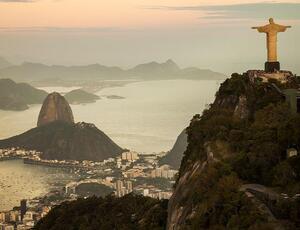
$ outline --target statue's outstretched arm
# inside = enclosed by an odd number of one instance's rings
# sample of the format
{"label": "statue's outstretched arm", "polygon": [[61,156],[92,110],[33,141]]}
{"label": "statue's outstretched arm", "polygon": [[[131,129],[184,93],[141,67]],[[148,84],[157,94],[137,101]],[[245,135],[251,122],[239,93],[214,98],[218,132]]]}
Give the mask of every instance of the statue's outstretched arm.
{"label": "statue's outstretched arm", "polygon": [[277,25],[278,31],[279,32],[284,32],[289,28],[291,28],[291,26]]}
{"label": "statue's outstretched arm", "polygon": [[257,32],[264,33],[266,32],[268,27],[266,26],[260,26],[258,27],[252,27],[252,29],[256,29],[259,31]]}

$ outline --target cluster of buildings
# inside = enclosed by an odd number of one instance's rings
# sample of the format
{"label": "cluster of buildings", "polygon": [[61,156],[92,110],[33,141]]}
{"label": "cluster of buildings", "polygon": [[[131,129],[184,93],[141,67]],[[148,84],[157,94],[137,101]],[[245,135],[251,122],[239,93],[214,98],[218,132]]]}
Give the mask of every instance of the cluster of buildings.
{"label": "cluster of buildings", "polygon": [[115,192],[115,194],[117,197],[121,197],[125,195],[133,192],[133,185],[132,181],[126,180],[128,181],[121,180],[117,180],[114,184]]}
{"label": "cluster of buildings", "polygon": [[41,153],[37,151],[33,150],[26,150],[15,148],[10,148],[8,149],[0,149],[0,161],[8,160],[13,159],[24,159],[26,158],[36,160],[40,159],[40,155]]}
{"label": "cluster of buildings", "polygon": [[13,210],[0,212],[0,230],[28,230],[33,228],[36,223],[50,211],[51,207],[46,206],[41,208],[39,212],[34,210],[34,208],[29,206],[27,200],[23,199],[25,200],[21,200],[20,205],[19,207],[14,207]]}
{"label": "cluster of buildings", "polygon": [[51,167],[72,168],[91,168],[104,165],[109,161],[113,160],[113,158],[111,158],[102,162],[97,162],[85,160],[86,161],[66,160],[52,160],[42,159],[41,156],[42,153],[34,150],[27,150],[16,148],[10,148],[6,149],[0,149],[0,161],[18,159],[23,159],[25,164],[31,164],[42,165]]}
{"label": "cluster of buildings", "polygon": [[171,169],[169,165],[163,165],[163,166],[156,168],[152,170],[151,169],[150,176],[153,178],[160,178],[173,179],[177,173],[179,171]]}
{"label": "cluster of buildings", "polygon": [[[66,194],[76,196],[76,187],[81,184],[86,183],[96,183],[104,185],[114,189],[114,193],[117,197],[121,197],[132,192],[138,194],[158,199],[169,199],[172,194],[172,188],[171,186],[167,189],[160,188],[166,186],[155,186],[146,182],[147,179],[155,180],[159,178],[163,178],[173,183],[175,182],[175,176],[178,171],[170,168],[169,165],[158,166],[158,157],[156,154],[148,155],[139,155],[138,153],[129,151],[124,153],[120,156],[115,158],[110,158],[102,162],[101,165],[103,168],[102,175],[106,176],[102,178],[92,179],[87,179],[76,182],[72,182],[66,185],[65,190]],[[96,170],[90,170],[89,173],[92,178]],[[105,167],[105,165],[109,165],[109,167]]]}
{"label": "cluster of buildings", "polygon": [[143,189],[143,196],[146,196],[157,199],[170,199],[171,195],[172,197],[172,192],[170,191],[163,191],[159,189],[153,188],[149,188],[147,189]]}
{"label": "cluster of buildings", "polygon": [[138,153],[136,152],[131,152],[130,151],[122,153],[121,158],[121,159],[126,161],[133,162],[139,159]]}
{"label": "cluster of buildings", "polygon": [[35,164],[39,164],[47,166],[69,168],[76,174],[81,176],[68,183],[62,188],[55,191],[51,191],[46,195],[42,197],[27,200],[26,202],[22,201],[20,207],[18,207],[6,212],[0,212],[0,230],[23,230],[30,229],[44,216],[48,213],[51,208],[65,201],[75,200],[80,196],[77,192],[77,187],[82,184],[99,184],[104,185],[112,189],[116,197],[121,197],[130,193],[134,193],[158,199],[169,199],[172,194],[172,186],[165,186],[164,181],[171,185],[175,183],[175,176],[177,171],[172,169],[167,165],[159,166],[159,155],[155,154],[149,155],[140,155],[136,152],[128,151],[115,158],[110,158],[101,162],[85,161],[68,161],[46,160],[40,159],[40,153],[35,151],[27,151],[16,149],[8,149],[4,150],[0,150],[0,160],[13,159],[24,159],[24,163]]}

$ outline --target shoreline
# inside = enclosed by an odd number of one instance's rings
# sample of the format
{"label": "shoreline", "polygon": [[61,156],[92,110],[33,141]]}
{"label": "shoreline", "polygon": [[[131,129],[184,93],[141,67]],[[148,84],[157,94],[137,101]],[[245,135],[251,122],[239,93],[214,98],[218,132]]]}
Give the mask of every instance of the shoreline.
{"label": "shoreline", "polygon": [[[3,212],[7,212],[11,211],[14,207],[18,207],[20,203],[18,202],[22,199],[25,199],[30,200],[35,199],[39,197],[43,197],[50,193],[51,191],[56,189],[57,188],[63,188],[63,186],[51,185],[51,183],[50,182],[47,186],[47,188],[45,191],[35,195],[31,197],[31,195],[29,196],[20,197],[15,203],[13,198],[9,200],[11,201],[0,204],[3,205],[3,209],[0,205],[0,213]],[[17,164],[26,164],[28,163],[24,163],[24,159],[25,158],[13,156],[15,157],[10,157],[0,158],[0,163],[4,163],[7,162],[7,163],[16,161]],[[56,168],[62,170],[63,173],[69,173],[66,171],[71,169],[70,168],[66,168],[65,171],[63,167],[57,168],[59,167],[51,167],[51,168]],[[46,167],[50,168],[50,167],[51,166],[45,166],[46,169]],[[33,166],[31,167],[34,167],[34,165],[32,164]]]}
{"label": "shoreline", "polygon": [[37,161],[32,159],[24,158],[23,157],[23,162],[24,164],[37,165],[49,167],[54,168],[60,168],[77,169],[89,169],[89,167],[77,165],[65,164],[55,163],[49,162]]}
{"label": "shoreline", "polygon": [[23,162],[23,164],[34,165],[44,166],[54,168],[60,168],[65,169],[63,168],[72,169],[85,169],[87,170],[92,168],[93,167],[89,167],[80,165],[75,165],[67,163],[61,163],[47,162],[39,161],[32,159],[20,157],[14,156],[12,157],[6,157],[0,158],[0,162],[10,161],[17,160],[22,160]]}

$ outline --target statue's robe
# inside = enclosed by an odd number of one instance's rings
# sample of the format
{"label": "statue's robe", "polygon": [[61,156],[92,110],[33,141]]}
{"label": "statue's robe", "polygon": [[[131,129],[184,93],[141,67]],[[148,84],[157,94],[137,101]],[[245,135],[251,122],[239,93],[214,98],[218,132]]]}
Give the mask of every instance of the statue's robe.
{"label": "statue's robe", "polygon": [[277,62],[277,33],[281,32],[285,32],[287,28],[286,26],[279,25],[274,23],[270,23],[270,24],[260,27],[257,27],[257,30],[261,33],[266,33],[267,35],[267,42],[268,58],[268,62]]}

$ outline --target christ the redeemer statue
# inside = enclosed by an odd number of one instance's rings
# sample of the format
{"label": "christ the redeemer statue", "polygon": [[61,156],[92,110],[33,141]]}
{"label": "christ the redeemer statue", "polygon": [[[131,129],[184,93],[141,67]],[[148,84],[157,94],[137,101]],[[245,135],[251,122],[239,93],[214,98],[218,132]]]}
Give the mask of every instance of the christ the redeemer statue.
{"label": "christ the redeemer statue", "polygon": [[267,44],[268,56],[268,60],[265,64],[265,71],[268,72],[275,72],[276,70],[280,71],[280,64],[277,59],[277,33],[281,32],[285,32],[287,28],[291,28],[291,26],[285,26],[277,24],[275,24],[273,18],[270,18],[269,21],[270,23],[264,26],[256,27],[252,27],[252,29],[256,29],[261,33],[266,33],[267,35]]}

